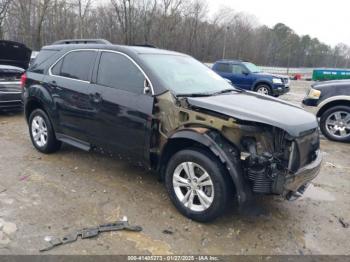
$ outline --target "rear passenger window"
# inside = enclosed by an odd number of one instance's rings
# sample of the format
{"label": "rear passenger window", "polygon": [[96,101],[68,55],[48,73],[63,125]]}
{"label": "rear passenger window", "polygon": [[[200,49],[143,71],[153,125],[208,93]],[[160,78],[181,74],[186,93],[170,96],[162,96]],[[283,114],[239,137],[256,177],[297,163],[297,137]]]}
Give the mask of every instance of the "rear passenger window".
{"label": "rear passenger window", "polygon": [[90,76],[95,60],[97,52],[89,51],[75,51],[68,54],[59,62],[53,67],[52,72],[53,74],[74,79],[86,81],[90,81]]}
{"label": "rear passenger window", "polygon": [[60,75],[62,65],[63,59],[61,59],[51,70],[52,74],[56,75]]}
{"label": "rear passenger window", "polygon": [[232,66],[229,64],[225,63],[221,63],[216,66],[216,71],[226,73],[232,73]]}
{"label": "rear passenger window", "polygon": [[145,78],[143,74],[136,66],[132,61],[123,55],[109,52],[102,52],[98,72],[97,80],[97,84],[110,87],[127,91],[139,94],[143,91],[144,82]]}

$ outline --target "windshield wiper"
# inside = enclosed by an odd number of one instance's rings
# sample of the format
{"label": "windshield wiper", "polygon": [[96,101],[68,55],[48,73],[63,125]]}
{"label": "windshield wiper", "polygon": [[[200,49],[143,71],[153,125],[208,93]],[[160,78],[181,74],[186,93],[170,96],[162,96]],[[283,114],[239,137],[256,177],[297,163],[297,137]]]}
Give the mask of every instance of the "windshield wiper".
{"label": "windshield wiper", "polygon": [[216,95],[218,95],[231,92],[236,92],[241,93],[246,91],[246,90],[239,88],[235,87],[232,89],[225,89],[211,94],[215,96]]}
{"label": "windshield wiper", "polygon": [[212,96],[212,93],[189,93],[185,94],[176,94],[177,97],[203,97]]}
{"label": "windshield wiper", "polygon": [[227,93],[234,92],[232,91],[241,92],[239,90],[233,89],[223,89],[225,90],[218,91],[214,93],[212,93],[213,96],[222,94]]}

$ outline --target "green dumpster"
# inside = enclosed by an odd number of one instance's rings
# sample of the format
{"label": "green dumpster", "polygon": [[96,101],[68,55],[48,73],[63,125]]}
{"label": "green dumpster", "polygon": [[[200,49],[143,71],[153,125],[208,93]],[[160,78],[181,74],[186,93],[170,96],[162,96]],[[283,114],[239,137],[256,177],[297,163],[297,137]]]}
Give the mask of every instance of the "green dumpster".
{"label": "green dumpster", "polygon": [[350,70],[346,69],[314,69],[313,72],[313,81],[322,81],[335,80],[350,79]]}

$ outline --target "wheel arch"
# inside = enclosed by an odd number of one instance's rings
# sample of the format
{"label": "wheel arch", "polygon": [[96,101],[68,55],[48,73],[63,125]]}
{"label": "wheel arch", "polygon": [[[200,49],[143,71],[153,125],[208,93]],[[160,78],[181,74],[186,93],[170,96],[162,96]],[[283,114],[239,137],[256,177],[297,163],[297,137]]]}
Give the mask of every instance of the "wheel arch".
{"label": "wheel arch", "polygon": [[[217,158],[223,165],[227,171],[230,178],[234,186],[238,202],[240,205],[246,202],[249,198],[250,189],[243,177],[243,172],[240,163],[237,159],[239,152],[237,147],[225,139],[216,131],[207,130],[204,134],[191,129],[187,129],[176,132],[172,135],[162,149],[159,163],[157,169],[162,179],[164,177],[166,166],[172,155],[181,150],[189,148],[198,147],[207,151]],[[217,139],[220,139],[220,146],[218,143]]]}
{"label": "wheel arch", "polygon": [[323,104],[323,105],[321,104],[320,108],[317,113],[316,115],[318,118],[320,117],[329,109],[336,106],[346,106],[350,107],[350,97],[349,100],[342,99],[336,100],[332,100],[328,102]]}
{"label": "wheel arch", "polygon": [[258,81],[254,83],[254,85],[253,90],[256,91],[258,87],[258,86],[263,85],[267,85],[271,90],[272,92],[272,85],[269,81],[265,80],[258,80]]}

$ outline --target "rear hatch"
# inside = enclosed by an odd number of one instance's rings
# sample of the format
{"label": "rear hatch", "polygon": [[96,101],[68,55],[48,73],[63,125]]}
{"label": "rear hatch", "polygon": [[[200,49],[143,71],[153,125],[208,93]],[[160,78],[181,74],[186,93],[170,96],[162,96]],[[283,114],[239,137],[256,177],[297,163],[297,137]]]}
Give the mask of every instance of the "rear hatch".
{"label": "rear hatch", "polygon": [[23,44],[15,42],[10,41],[0,40],[0,65],[6,65],[13,66],[25,69],[25,71],[28,67],[31,57],[31,55],[32,51],[27,47]]}
{"label": "rear hatch", "polygon": [[11,41],[7,41],[1,40],[0,43],[0,91],[4,93],[19,92],[21,91],[20,86],[20,80],[21,76],[28,67],[31,57],[32,51],[27,47],[23,44]]}

